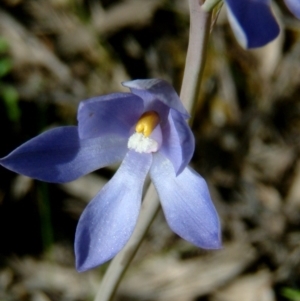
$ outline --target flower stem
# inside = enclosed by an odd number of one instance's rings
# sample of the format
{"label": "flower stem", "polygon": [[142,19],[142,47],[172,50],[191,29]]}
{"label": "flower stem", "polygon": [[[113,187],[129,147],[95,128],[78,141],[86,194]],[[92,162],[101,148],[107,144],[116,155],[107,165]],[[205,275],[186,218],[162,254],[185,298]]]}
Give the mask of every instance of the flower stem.
{"label": "flower stem", "polygon": [[[193,105],[198,99],[200,83],[204,67],[207,44],[210,29],[211,13],[202,10],[198,0],[189,0],[190,10],[190,28],[189,43],[183,80],[180,97],[187,110],[191,113]],[[160,204],[153,184],[150,184],[145,196],[137,224],[132,236],[126,245],[112,261],[104,276],[94,301],[107,301],[112,300],[114,294],[122,277],[137,251],[147,231],[155,217],[160,207]]]}
{"label": "flower stem", "polygon": [[180,97],[186,108],[189,112],[193,112],[193,106],[197,103],[199,95],[200,85],[201,80],[204,69],[206,57],[208,39],[210,30],[211,18],[211,13],[203,10],[199,4],[198,0],[189,0],[190,10],[190,28],[188,49],[185,68]]}

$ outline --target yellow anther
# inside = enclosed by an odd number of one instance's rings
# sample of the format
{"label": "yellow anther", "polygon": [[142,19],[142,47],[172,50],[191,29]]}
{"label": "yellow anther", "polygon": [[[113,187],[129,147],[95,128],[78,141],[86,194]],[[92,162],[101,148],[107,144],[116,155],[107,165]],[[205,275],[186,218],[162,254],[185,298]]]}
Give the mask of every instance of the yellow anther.
{"label": "yellow anther", "polygon": [[155,128],[159,123],[159,115],[154,111],[148,111],[141,116],[136,125],[136,129],[135,127],[136,132],[141,133],[146,137],[150,136],[150,135]]}

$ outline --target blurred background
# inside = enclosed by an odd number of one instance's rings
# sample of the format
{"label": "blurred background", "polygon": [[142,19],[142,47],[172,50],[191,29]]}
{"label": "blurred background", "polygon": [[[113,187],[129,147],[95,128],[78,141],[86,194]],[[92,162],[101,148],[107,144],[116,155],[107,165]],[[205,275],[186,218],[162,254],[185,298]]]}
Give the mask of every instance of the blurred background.
{"label": "blurred background", "polygon": [[[157,217],[121,285],[114,300],[181,301],[249,301],[300,300],[300,26],[300,22],[293,18],[281,1],[273,1],[274,11],[282,27],[281,36],[266,47],[252,51],[245,51],[237,43],[228,24],[224,6],[214,21],[203,82],[191,126],[196,138],[196,150],[191,164],[207,181],[222,222],[224,249],[217,251],[203,251],[182,240],[170,231],[161,212]],[[79,101],[97,95],[126,90],[119,83],[130,79],[158,77],[168,80],[179,91],[182,78],[188,40],[189,17],[187,0],[0,0],[0,158],[22,143],[51,127],[76,124],[76,114]],[[87,301],[93,299],[107,265],[82,274],[77,273],[74,266],[73,242],[76,224],[83,209],[114,173],[114,168],[103,169],[73,182],[62,185],[47,184],[18,175],[0,167],[0,301]]]}

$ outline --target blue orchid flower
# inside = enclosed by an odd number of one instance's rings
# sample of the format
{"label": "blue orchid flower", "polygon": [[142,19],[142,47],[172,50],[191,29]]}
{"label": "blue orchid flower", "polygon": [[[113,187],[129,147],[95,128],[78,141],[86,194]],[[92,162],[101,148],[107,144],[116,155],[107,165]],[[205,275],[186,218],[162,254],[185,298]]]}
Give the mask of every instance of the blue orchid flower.
{"label": "blue orchid flower", "polygon": [[131,236],[137,221],[141,203],[143,185],[148,171],[160,198],[165,217],[171,229],[184,239],[199,247],[210,249],[220,248],[221,244],[219,219],[211,199],[205,180],[188,166],[194,151],[194,138],[186,120],[189,116],[172,86],[162,79],[126,81],[123,86],[129,87],[132,93],[116,93],[90,99],[80,103],[78,111],[78,126],[66,126],[49,130],[30,140],[0,160],[1,165],[15,172],[44,181],[58,183],[70,181],[102,167],[122,161],[120,167],[112,178],[87,206],[81,216],[76,230],[75,243],[76,266],[78,271],[85,271],[100,265],[114,257],[124,246]]}
{"label": "blue orchid flower", "polygon": [[[276,20],[272,13],[270,0],[225,0],[227,7],[229,21],[239,43],[245,48],[254,48],[263,46],[270,42],[278,36],[280,29]],[[300,0],[285,0],[287,6],[294,15],[298,18],[300,18]]]}

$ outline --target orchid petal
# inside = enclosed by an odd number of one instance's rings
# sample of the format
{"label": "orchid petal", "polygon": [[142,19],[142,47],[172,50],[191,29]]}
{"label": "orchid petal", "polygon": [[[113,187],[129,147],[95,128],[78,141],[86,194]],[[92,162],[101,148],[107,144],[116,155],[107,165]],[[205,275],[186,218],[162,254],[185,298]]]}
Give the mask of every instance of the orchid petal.
{"label": "orchid petal", "polygon": [[144,110],[144,103],[142,99],[137,96],[130,93],[113,93],[105,96],[95,97],[80,103],[78,111],[78,127],[79,135],[81,139],[93,138],[105,135],[113,134],[128,138],[130,134],[130,130],[138,120]]}
{"label": "orchid petal", "polygon": [[170,161],[158,153],[153,155],[153,163],[150,170],[150,175],[159,195],[164,213],[167,221],[171,229],[181,237],[195,245],[207,249],[216,249],[221,247],[220,225],[217,213],[213,204],[205,181],[202,177],[189,167],[185,168],[181,174],[176,177],[173,167]]}
{"label": "orchid petal", "polygon": [[135,80],[131,81],[123,82],[123,86],[130,88],[132,93],[139,96],[146,101],[151,102],[154,100],[159,100],[167,106],[176,110],[181,113],[187,120],[190,116],[184,107],[179,97],[173,87],[169,83],[164,80],[158,79],[149,79],[147,80]]}
{"label": "orchid petal", "polygon": [[80,272],[93,268],[109,260],[117,254],[124,246],[129,239],[135,227],[140,209],[143,184],[151,164],[152,160],[152,155],[148,154],[141,154],[134,151],[129,151],[120,167],[114,176],[104,187],[88,205],[81,216],[77,226],[75,240],[76,268]]}
{"label": "orchid petal", "polygon": [[272,13],[269,0],[226,0],[229,21],[239,43],[245,48],[254,48],[263,46],[277,37],[280,31],[279,27]]}
{"label": "orchid petal", "polygon": [[163,144],[160,150],[172,163],[174,167],[176,174],[180,174],[190,161],[194,152],[195,144],[194,137],[190,128],[187,123],[182,116],[175,110],[171,109],[168,118],[169,122],[164,125],[162,130],[163,134]]}
{"label": "orchid petal", "polygon": [[20,174],[40,180],[48,182],[61,183],[71,181],[97,169],[115,163],[120,162],[124,157],[127,151],[127,140],[119,137],[108,137],[80,140],[78,136],[78,130],[76,126],[67,126],[53,129],[47,131],[28,141],[0,160],[0,164],[6,168]]}
{"label": "orchid petal", "polygon": [[286,5],[293,14],[299,19],[300,19],[300,1],[298,0],[284,0],[286,4]]}

